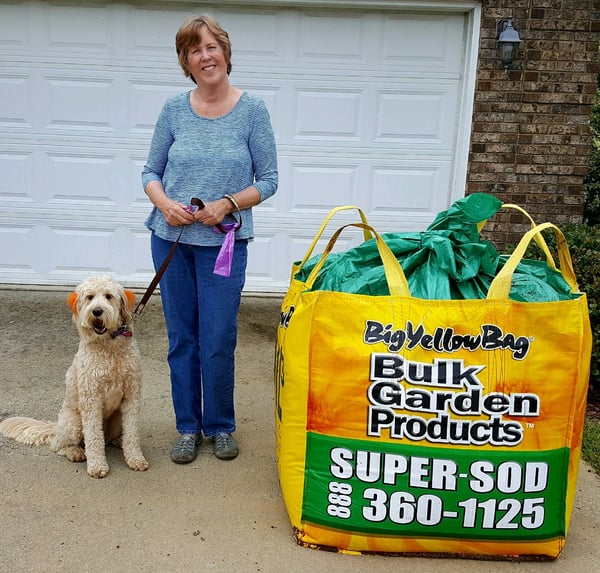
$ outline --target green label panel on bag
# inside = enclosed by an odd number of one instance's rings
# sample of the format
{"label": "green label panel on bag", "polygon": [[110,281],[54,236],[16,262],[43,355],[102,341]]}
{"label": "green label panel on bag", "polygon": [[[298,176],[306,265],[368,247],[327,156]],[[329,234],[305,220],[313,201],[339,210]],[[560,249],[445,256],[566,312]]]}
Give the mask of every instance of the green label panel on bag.
{"label": "green label panel on bag", "polygon": [[306,468],[301,521],[357,533],[401,536],[462,538],[507,541],[543,540],[565,535],[566,482],[569,460],[569,448],[538,452],[453,449],[400,445],[327,436],[309,432],[307,436]]}

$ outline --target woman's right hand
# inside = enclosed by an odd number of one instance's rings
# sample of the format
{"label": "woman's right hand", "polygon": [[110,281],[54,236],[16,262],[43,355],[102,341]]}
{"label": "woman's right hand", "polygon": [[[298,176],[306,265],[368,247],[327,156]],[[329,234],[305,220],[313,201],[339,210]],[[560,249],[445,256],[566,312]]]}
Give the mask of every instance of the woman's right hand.
{"label": "woman's right hand", "polygon": [[169,225],[174,226],[188,225],[194,223],[195,219],[192,212],[189,211],[188,206],[169,199],[168,199],[161,204],[156,206],[161,212]]}
{"label": "woman's right hand", "polygon": [[188,206],[178,202],[168,197],[165,192],[161,182],[157,181],[151,181],[146,185],[145,192],[153,204],[162,214],[169,225],[177,227],[183,225],[188,225],[195,222],[193,214],[188,210]]}

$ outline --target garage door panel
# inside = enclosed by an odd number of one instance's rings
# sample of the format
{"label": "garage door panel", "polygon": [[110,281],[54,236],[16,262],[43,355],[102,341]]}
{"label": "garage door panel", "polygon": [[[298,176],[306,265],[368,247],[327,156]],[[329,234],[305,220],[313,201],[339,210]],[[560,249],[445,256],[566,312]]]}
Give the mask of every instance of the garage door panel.
{"label": "garage door panel", "polygon": [[2,18],[0,18],[0,47],[15,48],[23,48],[24,26],[27,21],[26,7],[18,4],[10,4],[2,7]]}
{"label": "garage door panel", "polygon": [[19,222],[19,224],[3,224],[0,230],[0,251],[2,255],[0,259],[0,271],[4,276],[8,275],[15,277],[35,276],[35,273],[30,263],[30,257],[37,240],[34,234],[34,225]]}
{"label": "garage door panel", "polygon": [[146,229],[132,230],[128,237],[119,238],[119,243],[114,247],[129,254],[130,262],[129,270],[125,270],[123,274],[130,272],[140,283],[145,284],[149,275],[153,275],[154,269],[152,259],[148,247],[148,243],[150,239],[149,233]]}
{"label": "garage door panel", "polygon": [[262,236],[256,237],[254,241],[251,245],[252,252],[255,263],[252,268],[252,274],[254,278],[260,277],[264,280],[268,280],[273,273],[273,264],[272,257],[274,256],[275,246],[275,236],[271,234],[268,235],[264,234]]}
{"label": "garage door panel", "polygon": [[[3,272],[12,276],[19,276],[33,278],[39,275],[50,276],[58,268],[69,271],[82,262],[72,256],[74,235],[71,230],[54,229],[48,225],[31,223],[17,226],[3,228],[2,242],[8,241],[12,242],[13,248],[7,251],[3,254],[2,261]],[[87,247],[79,239],[77,243],[82,249]],[[24,252],[20,253],[18,249],[14,249],[17,245],[23,248]],[[95,252],[96,242],[94,240],[93,250],[87,252]]]}
{"label": "garage door panel", "polygon": [[345,163],[341,164],[336,164],[330,161],[326,163],[321,160],[320,164],[317,160],[304,163],[297,162],[292,164],[292,178],[291,182],[292,198],[290,211],[293,213],[295,209],[329,209],[331,205],[346,204],[352,201],[357,184],[358,174],[358,164]]}
{"label": "garage door panel", "polygon": [[87,78],[59,77],[45,76],[47,85],[43,92],[49,100],[46,109],[49,115],[46,122],[48,129],[56,128],[65,129],[115,131],[116,120],[113,116],[115,97],[110,93],[113,89],[114,79],[106,78]]}
{"label": "garage door panel", "polygon": [[253,242],[249,244],[249,258],[256,262],[248,270],[246,287],[255,290],[269,290],[267,285],[275,281],[281,285],[289,283],[289,275],[291,264],[287,265],[287,269],[281,264],[282,260],[289,261],[292,254],[290,247],[291,243],[287,232],[293,232],[293,226],[283,232],[276,233],[268,232],[258,234]]}
{"label": "garage door panel", "polygon": [[331,140],[359,142],[361,138],[359,131],[361,108],[361,92],[355,90],[351,91],[327,90],[306,90],[298,89],[296,95],[296,110],[295,117],[296,125],[294,139],[317,139],[323,141]]}
{"label": "garage door panel", "polygon": [[56,148],[45,149],[41,147],[22,154],[0,153],[0,167],[5,175],[0,180],[0,206],[17,217],[24,216],[30,211],[32,202],[49,216],[71,219],[75,225],[81,220],[100,220],[108,219],[141,223],[151,208],[141,187],[140,174],[146,158],[132,156],[126,151],[104,153],[83,148],[77,154]]}
{"label": "garage door panel", "polygon": [[0,108],[0,127],[11,127],[30,128],[32,121],[30,114],[31,110],[28,85],[28,75],[8,72],[0,73],[0,93],[3,94],[2,98],[3,104]]}
{"label": "garage door panel", "polygon": [[384,142],[388,145],[396,145],[421,146],[427,150],[445,150],[448,154],[452,153],[455,143],[455,125],[449,118],[458,104],[458,95],[456,86],[446,86],[438,88],[419,85],[397,90],[382,90],[378,93],[377,118],[377,132],[374,143],[380,143]]}
{"label": "garage door panel", "polygon": [[46,155],[47,162],[43,172],[47,174],[46,180],[47,200],[47,205],[61,205],[67,203],[73,208],[87,209],[103,207],[108,208],[114,208],[117,204],[116,200],[119,196],[114,194],[113,189],[119,183],[118,178],[119,171],[115,165],[116,159],[115,155],[92,154],[81,154],[74,155],[66,153],[54,152]]}
{"label": "garage door panel", "polygon": [[156,85],[136,80],[131,83],[128,101],[131,101],[132,117],[132,122],[130,132],[145,135],[151,137],[157,117],[165,101],[172,94],[173,90],[170,85]]}
{"label": "garage door panel", "polygon": [[133,10],[129,7],[123,5],[123,14],[119,15],[119,19],[125,26],[127,53],[125,54],[128,60],[134,62],[139,62],[146,67],[150,65],[157,71],[161,70],[165,65],[169,67],[176,65],[176,69],[180,71],[175,58],[174,62],[174,34],[181,24],[192,12],[188,10],[178,10],[175,6],[165,11],[160,5],[153,9],[141,7]]}
{"label": "garage door panel", "polygon": [[[110,272],[118,260],[115,253],[110,253],[109,245],[111,234],[115,232],[114,228],[105,230],[97,229],[74,229],[70,227],[55,226],[49,228],[54,237],[46,244],[53,247],[45,247],[46,255],[44,262],[38,259],[37,264],[42,264],[46,267],[45,272],[50,274],[70,272],[76,269],[84,272],[93,273],[95,268],[102,272]],[[77,244],[77,251],[73,253],[73,244]]]}
{"label": "garage door panel", "polygon": [[128,154],[126,158],[126,164],[121,184],[118,188],[123,189],[123,182],[126,182],[126,189],[123,190],[127,199],[127,211],[132,221],[142,224],[145,220],[151,211],[152,206],[141,185],[141,174],[146,162],[146,156],[140,153],[139,155],[135,154]]}
{"label": "garage door panel", "polygon": [[419,161],[405,161],[383,166],[373,166],[371,175],[370,198],[372,212],[382,211],[393,219],[400,218],[404,219],[404,228],[412,230],[420,229],[411,225],[411,219],[416,212],[432,221],[437,213],[437,207],[446,202],[448,189],[443,187],[449,175],[449,163],[421,160]]}
{"label": "garage door panel", "polygon": [[[338,63],[362,65],[366,62],[366,53],[364,46],[367,39],[365,35],[366,17],[362,15],[346,15],[337,13],[312,15],[303,14],[299,20],[297,39],[297,51],[296,55],[298,63],[309,64],[320,63],[328,67],[332,67]],[[336,41],[332,42],[332,30],[336,30]]]}
{"label": "garage door panel", "polygon": [[92,50],[108,56],[110,52],[110,26],[111,22],[110,13],[105,7],[89,6],[85,12],[80,10],[78,6],[64,6],[49,4],[47,8],[48,16],[46,29],[48,30],[48,48],[60,52],[84,49]]}
{"label": "garage door panel", "polygon": [[32,202],[31,192],[33,188],[33,182],[34,162],[32,154],[26,151],[15,152],[7,150],[5,151],[0,150],[0,173],[2,173],[2,177],[0,177],[0,207],[9,205],[17,202],[26,204]]}
{"label": "garage door panel", "polygon": [[427,210],[431,204],[431,194],[432,180],[437,172],[430,170],[411,168],[389,167],[373,169],[371,191],[373,208],[388,213],[392,211],[400,211]]}
{"label": "garage door panel", "polygon": [[[423,14],[413,14],[408,18],[406,14],[389,16],[383,23],[382,42],[383,49],[382,60],[385,64],[413,68],[439,70],[456,73],[460,73],[461,52],[463,48],[464,14],[427,15]],[[428,38],[425,43],[422,38]]]}
{"label": "garage door panel", "polygon": [[227,30],[232,43],[232,64],[234,71],[240,66],[248,65],[252,66],[257,64],[270,66],[283,64],[288,55],[285,48],[287,44],[286,39],[289,35],[288,23],[283,12],[275,10],[266,10],[258,15],[255,11],[224,12],[218,16],[220,22]]}

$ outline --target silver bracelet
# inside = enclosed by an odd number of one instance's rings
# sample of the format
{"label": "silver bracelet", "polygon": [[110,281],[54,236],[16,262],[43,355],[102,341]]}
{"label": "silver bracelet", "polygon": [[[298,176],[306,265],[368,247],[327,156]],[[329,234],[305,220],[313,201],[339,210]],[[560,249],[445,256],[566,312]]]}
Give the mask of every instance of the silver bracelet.
{"label": "silver bracelet", "polygon": [[233,205],[237,211],[241,211],[240,210],[239,206],[236,200],[233,196],[229,194],[225,194],[223,198],[227,198]]}

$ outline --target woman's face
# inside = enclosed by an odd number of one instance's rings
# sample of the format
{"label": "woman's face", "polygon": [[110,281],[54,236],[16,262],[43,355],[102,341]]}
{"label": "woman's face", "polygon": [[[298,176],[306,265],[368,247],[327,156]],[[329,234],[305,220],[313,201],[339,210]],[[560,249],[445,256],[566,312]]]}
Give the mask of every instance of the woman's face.
{"label": "woman's face", "polygon": [[197,84],[213,84],[227,77],[227,62],[222,48],[216,39],[207,28],[203,26],[200,32],[200,39],[197,45],[193,46],[188,50],[187,57],[187,63],[189,71],[196,81]]}

